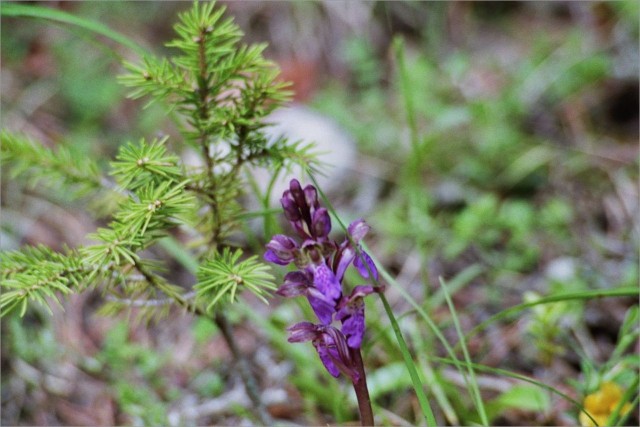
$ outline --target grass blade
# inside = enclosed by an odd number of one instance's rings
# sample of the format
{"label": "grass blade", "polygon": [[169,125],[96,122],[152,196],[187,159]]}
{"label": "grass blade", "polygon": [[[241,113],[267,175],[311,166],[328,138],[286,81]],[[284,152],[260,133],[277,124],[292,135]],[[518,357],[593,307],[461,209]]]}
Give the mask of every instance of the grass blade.
{"label": "grass blade", "polygon": [[[495,368],[480,364],[472,363],[470,365],[474,370],[487,372],[502,376],[513,378],[535,385],[561,397],[570,402],[584,413],[597,425],[597,423],[588,412],[586,412],[582,404],[561,391],[549,385],[524,375],[518,374],[511,371],[498,368]],[[431,360],[449,364],[455,365],[460,362],[454,359],[438,357],[431,357]]]}
{"label": "grass blade", "polygon": [[[457,274],[457,275],[447,282],[448,290],[450,294],[454,294],[463,288],[485,271],[484,267],[478,264],[472,264]],[[441,306],[445,301],[444,291],[441,287],[429,298],[427,303],[429,309]]]}
{"label": "grass blade", "polygon": [[395,334],[404,361],[410,376],[420,405],[426,420],[428,426],[436,426],[437,423],[425,393],[414,362],[392,310],[386,298],[382,292],[379,296],[383,304],[384,308],[391,323],[392,328]]}
{"label": "grass blade", "polygon": [[569,293],[564,293],[541,298],[535,301],[520,304],[506,309],[492,316],[475,327],[465,336],[467,340],[484,329],[493,322],[510,316],[523,310],[536,305],[571,300],[578,300],[609,297],[633,297],[637,299],[640,295],[640,289],[632,287],[623,287],[625,288],[592,290]]}
{"label": "grass blade", "polygon": [[121,34],[98,22],[66,13],[60,10],[45,7],[3,2],[0,6],[0,15],[7,17],[29,17],[49,20],[77,26],[108,38],[134,51],[141,56],[147,55],[147,50],[129,38]]}
{"label": "grass blade", "polygon": [[174,259],[191,273],[195,275],[198,269],[199,264],[192,254],[187,251],[174,237],[170,236],[162,238],[157,243],[170,254]]}
{"label": "grass blade", "polygon": [[441,277],[439,278],[445,299],[450,311],[456,332],[458,336],[468,371],[471,390],[470,391],[479,414],[482,424],[488,426],[489,424],[484,405],[480,392],[466,343],[465,338],[460,325],[456,310],[448,291],[445,281]]}
{"label": "grass blade", "polygon": [[[640,378],[636,374],[634,381],[630,387],[628,387],[624,394],[610,415],[607,421],[607,425],[614,426],[621,425],[625,425],[623,420],[620,419],[621,411],[625,404],[625,403],[629,402],[638,389],[638,386],[640,382]],[[634,405],[630,406],[634,408]],[[632,412],[631,410],[626,412]]]}

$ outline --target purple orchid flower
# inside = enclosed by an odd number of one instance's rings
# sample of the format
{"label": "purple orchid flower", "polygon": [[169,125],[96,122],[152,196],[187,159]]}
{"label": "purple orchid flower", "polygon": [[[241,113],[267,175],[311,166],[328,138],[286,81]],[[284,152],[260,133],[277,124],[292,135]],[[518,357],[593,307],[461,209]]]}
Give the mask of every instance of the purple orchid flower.
{"label": "purple orchid flower", "polygon": [[300,342],[311,341],[316,349],[323,364],[329,373],[336,378],[342,373],[349,377],[355,382],[359,380],[359,375],[357,371],[353,366],[353,361],[346,341],[342,333],[332,326],[318,325],[308,322],[301,322],[287,329],[290,333],[288,341],[293,343]]}
{"label": "purple orchid flower", "polygon": [[298,244],[294,240],[287,236],[283,235],[275,235],[270,242],[266,245],[267,249],[263,257],[268,261],[280,265],[287,265],[296,259],[296,255],[299,250]]}
{"label": "purple orchid flower", "polygon": [[376,267],[369,255],[362,249],[359,243],[366,235],[370,229],[364,220],[360,219],[351,223],[348,228],[348,233],[351,239],[347,238],[340,246],[338,252],[334,260],[336,275],[341,281],[345,272],[349,265],[353,263],[361,276],[366,279],[369,278],[369,271],[373,276],[374,280],[378,282],[378,272]]}
{"label": "purple orchid flower", "polygon": [[354,288],[350,296],[341,300],[336,315],[336,319],[342,321],[342,332],[347,339],[348,346],[355,349],[360,349],[365,329],[364,301],[363,298],[375,291],[373,287],[368,285],[361,285]]}
{"label": "purple orchid flower", "polygon": [[327,239],[331,229],[331,224],[330,217],[326,209],[320,207],[315,187],[309,185],[303,189],[298,180],[292,179],[290,183],[290,188],[284,192],[281,202],[286,217],[301,238],[322,241]]}
{"label": "purple orchid flower", "polygon": [[315,285],[311,273],[300,271],[286,273],[284,283],[276,292],[277,294],[285,297],[306,296],[314,312],[322,324],[329,325],[332,321],[335,310],[336,298],[331,298],[328,292],[324,292]]}
{"label": "purple orchid flower", "polygon": [[[350,265],[354,266],[363,278],[378,281],[378,271],[370,256],[362,249],[360,243],[370,229],[364,220],[358,219],[349,225],[347,238],[340,244],[330,239],[331,222],[328,210],[320,206],[316,188],[310,185],[303,188],[294,178],[280,200],[286,217],[302,242],[298,243],[294,238],[283,235],[275,235],[266,246],[264,257],[267,261],[280,265],[295,264],[298,270],[287,273],[283,283],[276,293],[284,297],[305,296],[321,324],[306,322],[299,323],[289,328],[289,342],[311,341],[328,372],[335,377],[342,373],[351,378],[354,383],[358,381],[358,371],[350,351],[359,351],[365,333],[364,297],[374,292],[380,292],[383,288],[366,285],[356,286],[347,297],[342,290],[345,272]],[[334,320],[342,322],[340,330],[330,325]]]}

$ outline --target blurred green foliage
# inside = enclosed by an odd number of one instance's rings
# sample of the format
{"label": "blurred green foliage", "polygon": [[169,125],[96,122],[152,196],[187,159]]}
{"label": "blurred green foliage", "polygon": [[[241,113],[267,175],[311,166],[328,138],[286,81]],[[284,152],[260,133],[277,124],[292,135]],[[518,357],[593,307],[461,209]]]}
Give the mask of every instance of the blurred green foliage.
{"label": "blurred green foliage", "polygon": [[[480,60],[467,48],[446,49],[444,43],[444,6],[437,4],[417,38],[405,41],[404,68],[389,45],[382,51],[364,36],[352,36],[338,51],[350,70],[350,82],[331,81],[313,99],[314,108],[334,118],[356,138],[360,151],[383,162],[378,178],[385,183],[384,197],[375,203],[374,212],[364,213],[379,237],[376,252],[381,259],[393,259],[414,250],[419,253],[419,280],[438,305],[420,301],[445,329],[451,322],[450,314],[439,313],[443,298],[427,276],[434,259],[457,272],[476,267],[473,277],[452,289],[453,299],[473,295],[473,286],[481,284],[493,310],[505,307],[505,290],[516,290],[522,295],[536,281],[534,298],[574,291],[638,286],[637,243],[631,230],[621,237],[624,247],[614,280],[590,262],[594,257],[607,260],[602,236],[591,235],[576,227],[600,213],[586,210],[557,185],[557,181],[577,184],[596,196],[612,189],[606,173],[591,154],[580,151],[564,138],[565,130],[547,134],[536,129],[536,114],[554,118],[591,95],[613,75],[612,50],[587,44],[585,28],[573,28],[560,38],[551,34],[530,34],[526,52],[518,59],[507,63],[489,55]],[[51,28],[50,50],[56,71],[44,79],[56,88],[53,94],[58,116],[71,126],[63,132],[74,147],[89,154],[112,154],[122,138],[171,131],[161,107],[125,108],[124,118],[117,110],[125,91],[112,77],[119,72],[117,52],[99,43],[91,44],[77,32]],[[178,394],[162,374],[167,358],[131,340],[125,323],[119,323],[108,335],[96,361],[107,370],[119,407],[138,425],[163,425],[168,407]],[[266,333],[273,348],[300,367],[289,380],[302,395],[306,414],[313,420],[324,419],[339,423],[353,418],[344,402],[350,394],[336,382],[324,381],[323,368],[310,347],[288,345],[284,328],[298,316],[290,304],[275,308],[267,323],[254,313],[243,313]],[[410,380],[401,363],[393,335],[378,306],[367,302],[370,343],[365,343],[373,404],[407,414],[413,414]],[[523,337],[532,338],[533,355],[545,364],[580,346],[571,335],[586,330],[585,302],[571,301],[536,306],[523,314]],[[402,329],[411,333],[410,343],[429,389],[449,422],[467,424],[479,421],[468,396],[442,367],[428,365],[428,356],[442,350],[427,328],[410,310],[401,320]],[[604,380],[614,380],[629,388],[640,361],[629,349],[638,339],[638,310],[636,305],[628,310],[610,358],[602,363],[578,349],[581,378],[568,378],[566,382],[584,395]],[[29,363],[40,360],[42,354],[60,354],[61,350],[50,328],[32,329],[8,318],[10,350]],[[512,409],[545,414],[552,405],[548,394],[535,386],[516,386],[486,401],[487,416],[494,421]],[[156,4],[130,3],[125,7],[100,2],[79,6],[78,14],[108,20],[115,28],[135,35],[136,25],[129,18],[143,16],[150,21],[163,17]],[[44,28],[41,22],[21,21],[19,25],[2,23],[3,66],[19,67],[29,53],[29,43]],[[638,37],[640,2],[620,1],[609,4],[629,38]],[[192,377],[188,386],[204,397],[218,396],[224,389],[224,377],[212,368]],[[575,274],[563,279],[546,277],[544,267],[558,256],[576,257]],[[217,331],[210,322],[198,318],[191,330],[199,346],[210,340]],[[611,141],[606,132],[587,122],[586,136],[596,148]],[[637,158],[619,171],[637,181]],[[390,424],[398,421],[380,410],[382,420]],[[487,85],[468,87],[477,78]],[[496,18],[493,22],[505,27],[510,23]],[[464,307],[473,314],[477,302]]]}
{"label": "blurred green foliage", "polygon": [[[576,184],[599,196],[614,190],[598,159],[572,144],[562,131],[539,130],[538,116],[551,121],[595,94],[600,86],[611,80],[613,72],[612,50],[592,44],[583,28],[572,28],[561,36],[542,33],[531,34],[527,52],[511,62],[499,61],[500,52],[487,49],[481,59],[462,49],[441,50],[433,44],[433,28],[424,30],[424,40],[405,41],[402,56],[389,48],[384,56],[372,48],[367,39],[356,37],[346,42],[341,54],[351,73],[349,90],[335,83],[319,93],[313,101],[314,107],[332,117],[354,135],[361,151],[383,162],[378,178],[386,182],[385,196],[368,216],[380,239],[377,247],[402,264],[404,254],[414,251],[419,254],[420,278],[425,284],[429,268],[438,262],[460,271],[462,266],[482,266],[482,276],[473,282],[486,286],[483,295],[498,306],[504,306],[505,290],[519,292],[534,288],[546,296],[589,289],[637,286],[638,270],[629,252],[615,280],[599,271],[585,253],[585,242],[599,240],[594,211],[585,211],[585,205],[576,202],[580,195],[565,189]],[[572,334],[585,334],[585,303],[577,300],[541,305],[525,314],[525,335],[532,338],[533,348],[543,365],[565,355],[568,348],[582,348]],[[512,408],[544,413],[550,409],[549,395],[534,387],[516,387],[487,403],[487,413],[492,420]],[[564,279],[546,278],[545,268],[549,262],[559,257],[577,257],[572,276]],[[463,403],[455,388],[446,388],[447,380],[439,378],[463,423],[479,421],[468,400]],[[637,35],[637,23],[630,20],[628,14],[638,16],[637,3],[619,2],[613,7],[618,19],[628,24]],[[611,138],[607,130],[587,123],[585,138],[603,144]],[[610,166],[631,179],[637,178],[637,159],[624,166]],[[407,386],[405,374],[383,384],[399,392]],[[637,253],[638,243],[631,234],[620,236],[625,247]],[[601,248],[595,265],[612,256]],[[400,358],[385,359],[385,370],[390,370]],[[468,87],[476,79],[483,79],[486,86]],[[374,386],[384,371],[372,372]],[[433,341],[432,337],[418,335],[418,340]],[[442,410],[446,413],[446,401],[438,400]],[[373,329],[381,326],[374,320],[369,321]],[[415,349],[425,344],[414,341]]]}
{"label": "blurred green foliage", "polygon": [[167,403],[179,397],[179,393],[161,374],[166,364],[167,356],[159,354],[158,351],[137,343],[129,339],[129,324],[125,321],[119,321],[106,334],[102,349],[95,358],[102,363],[115,390],[115,397],[119,407],[130,417],[133,425],[147,425],[160,426],[166,424],[167,416]]}

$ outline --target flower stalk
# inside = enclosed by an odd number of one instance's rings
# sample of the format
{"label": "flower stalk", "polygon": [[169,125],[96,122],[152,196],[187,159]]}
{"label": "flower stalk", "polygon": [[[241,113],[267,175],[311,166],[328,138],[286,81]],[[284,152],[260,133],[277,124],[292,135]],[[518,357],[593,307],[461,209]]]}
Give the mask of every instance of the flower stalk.
{"label": "flower stalk", "polygon": [[374,426],[374,418],[366,379],[366,375],[361,355],[360,350],[351,349],[352,355],[355,362],[359,377],[358,381],[353,382],[354,390],[357,398],[361,423],[364,426]]}
{"label": "flower stalk", "polygon": [[[349,293],[344,291],[344,278],[347,268],[354,266],[362,278],[378,282],[378,270],[368,254],[361,249],[360,242],[371,228],[360,218],[349,225],[347,238],[341,243],[330,239],[331,222],[328,210],[320,205],[316,187],[309,185],[303,188],[294,178],[280,200],[286,217],[302,242],[285,235],[275,235],[267,245],[264,257],[267,261],[280,265],[294,264],[299,270],[287,273],[282,284],[276,293],[285,297],[305,296],[320,323],[301,322],[289,327],[289,343],[311,341],[327,371],[336,378],[342,374],[350,379],[353,384],[363,425],[374,425],[374,418],[366,381],[366,376],[360,350],[365,330],[365,310],[364,297],[375,292],[382,292],[384,288],[366,284],[353,287]],[[334,321],[340,321],[340,328],[333,326]]]}

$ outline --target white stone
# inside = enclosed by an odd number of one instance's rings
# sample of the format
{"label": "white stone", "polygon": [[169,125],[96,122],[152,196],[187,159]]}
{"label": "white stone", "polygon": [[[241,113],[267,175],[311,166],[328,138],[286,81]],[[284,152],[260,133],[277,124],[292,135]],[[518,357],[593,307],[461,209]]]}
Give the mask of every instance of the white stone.
{"label": "white stone", "polygon": [[555,281],[564,282],[571,280],[576,277],[577,270],[576,259],[569,257],[563,257],[555,259],[548,264],[545,271],[548,278]]}
{"label": "white stone", "polygon": [[[325,193],[330,193],[342,187],[343,181],[355,168],[357,157],[356,144],[352,137],[333,120],[302,105],[295,105],[277,110],[268,117],[267,121],[274,125],[264,129],[273,142],[281,135],[287,137],[290,142],[302,141],[306,143],[315,143],[314,151],[319,153],[318,160],[323,164],[325,176],[320,175],[316,176],[319,185]],[[295,178],[299,179],[304,185],[310,181],[300,168],[295,166],[289,174],[282,174],[274,186],[274,199],[278,199],[280,195],[288,186],[290,179]],[[254,171],[254,175],[262,191],[266,190],[270,177],[270,172],[261,168]]]}

